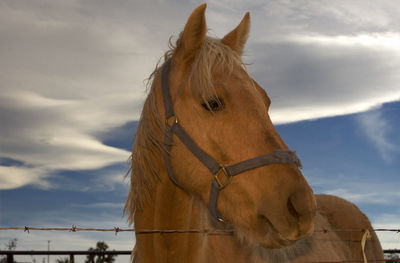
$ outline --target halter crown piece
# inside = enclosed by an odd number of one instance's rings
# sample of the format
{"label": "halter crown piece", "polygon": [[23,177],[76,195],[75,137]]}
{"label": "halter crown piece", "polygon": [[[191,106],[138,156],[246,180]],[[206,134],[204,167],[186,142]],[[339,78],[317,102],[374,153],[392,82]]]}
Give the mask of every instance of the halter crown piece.
{"label": "halter crown piece", "polygon": [[[167,130],[164,141],[166,149],[166,164],[169,177],[174,184],[183,189],[174,176],[172,171],[170,154],[172,146],[174,133],[178,137],[188,150],[205,166],[209,169],[213,177],[211,187],[209,201],[209,210],[211,215],[214,220],[221,222],[225,221],[218,211],[217,204],[219,193],[222,189],[228,185],[232,177],[246,171],[271,164],[293,164],[302,169],[302,163],[294,151],[284,150],[279,149],[272,152],[227,166],[221,165],[199,147],[180,124],[174,111],[168,84],[168,75],[171,59],[169,59],[164,65],[162,73],[162,86],[163,100],[165,111],[165,122]],[[169,121],[172,117],[174,121],[170,126]]]}

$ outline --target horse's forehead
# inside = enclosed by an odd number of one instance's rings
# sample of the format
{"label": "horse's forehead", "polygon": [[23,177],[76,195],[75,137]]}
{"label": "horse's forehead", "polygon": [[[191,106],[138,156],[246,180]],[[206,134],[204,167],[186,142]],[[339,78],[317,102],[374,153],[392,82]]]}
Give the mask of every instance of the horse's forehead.
{"label": "horse's forehead", "polygon": [[244,69],[239,65],[235,65],[231,71],[229,71],[225,68],[220,68],[214,71],[214,76],[215,82],[224,86],[230,85],[229,86],[241,87],[245,85],[245,86],[252,85],[252,79]]}

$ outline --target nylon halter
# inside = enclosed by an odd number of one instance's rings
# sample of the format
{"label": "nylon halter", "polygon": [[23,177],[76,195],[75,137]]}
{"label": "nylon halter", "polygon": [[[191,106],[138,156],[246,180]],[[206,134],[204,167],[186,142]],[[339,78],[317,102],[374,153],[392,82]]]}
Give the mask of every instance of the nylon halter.
{"label": "nylon halter", "polygon": [[[203,165],[209,169],[213,177],[211,187],[209,201],[209,210],[212,218],[220,222],[224,222],[223,218],[218,211],[217,204],[219,193],[222,189],[228,185],[232,177],[246,171],[271,164],[293,164],[302,169],[301,162],[294,151],[284,150],[274,150],[273,152],[243,161],[227,166],[220,164],[213,158],[201,149],[189,135],[180,124],[174,111],[168,83],[168,75],[171,59],[165,62],[162,72],[162,90],[165,113],[165,123],[167,130],[164,141],[166,149],[166,164],[169,177],[174,184],[183,189],[183,188],[176,179],[173,174],[171,164],[171,156],[170,156],[173,140],[174,133],[185,146]],[[173,123],[170,125],[168,121],[173,118]]]}

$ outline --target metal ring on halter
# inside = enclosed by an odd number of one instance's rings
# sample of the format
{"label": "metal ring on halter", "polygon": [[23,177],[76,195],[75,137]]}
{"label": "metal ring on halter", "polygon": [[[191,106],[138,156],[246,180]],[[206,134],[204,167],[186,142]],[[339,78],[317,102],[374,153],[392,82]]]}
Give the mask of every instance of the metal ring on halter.
{"label": "metal ring on halter", "polygon": [[231,177],[232,176],[229,176],[225,168],[225,166],[221,165],[220,164],[220,168],[217,173],[213,175],[214,178],[218,184],[220,190],[227,186],[229,184]]}
{"label": "metal ring on halter", "polygon": [[169,125],[169,121],[171,118],[175,118],[174,119],[173,123],[178,123],[178,120],[176,115],[174,113],[173,115],[167,118],[166,117],[165,123],[167,126],[171,126],[173,125]]}

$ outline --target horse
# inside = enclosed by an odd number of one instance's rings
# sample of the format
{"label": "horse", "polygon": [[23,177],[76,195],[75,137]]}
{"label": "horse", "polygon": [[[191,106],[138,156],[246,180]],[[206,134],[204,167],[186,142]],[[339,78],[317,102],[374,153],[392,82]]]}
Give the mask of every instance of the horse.
{"label": "horse", "polygon": [[206,3],[194,9],[175,44],[170,41],[170,48],[149,78],[149,93],[145,101],[135,136],[135,142],[131,157],[130,188],[124,210],[130,223],[134,223],[136,234],[136,243],[132,253],[132,261],[141,263],[156,262],[331,262],[383,260],[382,248],[367,217],[353,204],[341,198],[323,194],[315,195],[300,171],[301,164],[295,153],[288,148],[275,129],[268,114],[271,101],[264,89],[249,75],[241,58],[250,28],[250,16],[248,12],[237,27],[221,39],[208,37],[205,17]]}

